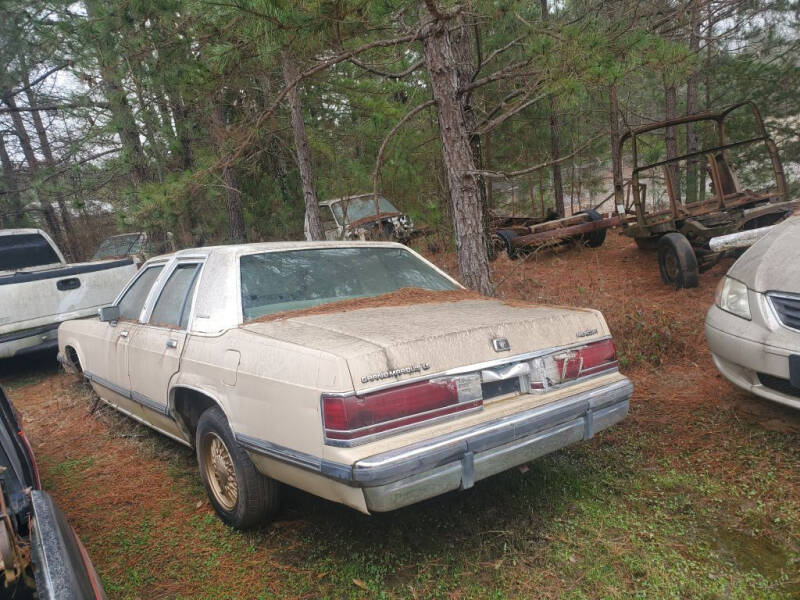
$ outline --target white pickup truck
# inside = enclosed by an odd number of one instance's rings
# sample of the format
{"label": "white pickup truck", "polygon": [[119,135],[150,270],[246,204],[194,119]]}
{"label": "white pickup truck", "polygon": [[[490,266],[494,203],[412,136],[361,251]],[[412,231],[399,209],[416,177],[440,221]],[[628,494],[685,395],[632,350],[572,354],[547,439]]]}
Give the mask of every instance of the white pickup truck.
{"label": "white pickup truck", "polygon": [[67,264],[59,249],[45,232],[37,229],[0,230],[0,359],[34,351],[56,348],[57,342],[57,328],[62,321],[97,315],[97,308],[111,302],[136,271],[137,266],[131,257],[114,260]]}

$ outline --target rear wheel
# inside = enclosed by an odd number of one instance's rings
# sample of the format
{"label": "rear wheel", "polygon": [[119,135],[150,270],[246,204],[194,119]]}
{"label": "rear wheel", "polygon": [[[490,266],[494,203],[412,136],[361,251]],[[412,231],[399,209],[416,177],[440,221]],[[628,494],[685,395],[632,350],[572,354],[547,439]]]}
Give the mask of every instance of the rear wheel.
{"label": "rear wheel", "polygon": [[699,270],[696,255],[688,239],[682,234],[674,232],[663,235],[658,243],[658,254],[659,264],[662,280],[677,289],[697,287],[699,282]]}
{"label": "rear wheel", "polygon": [[236,441],[224,415],[219,408],[214,407],[205,411],[199,419],[196,434],[196,451],[202,479],[212,505],[219,516],[227,524],[238,529],[247,529],[263,523],[276,512],[279,506],[279,484],[258,472],[246,452]]}
{"label": "rear wheel", "polygon": [[[602,228],[590,232],[586,234],[583,234],[582,238],[586,246],[594,248],[602,246],[606,238],[607,229]],[[586,209],[583,213],[587,214],[592,222],[594,222],[602,220],[602,216],[598,212],[593,209]]]}
{"label": "rear wheel", "polygon": [[509,258],[514,259],[518,258],[518,252],[514,247],[512,242],[515,237],[517,237],[515,232],[510,230],[497,230],[492,236],[492,243],[496,254],[504,250],[508,253]]}

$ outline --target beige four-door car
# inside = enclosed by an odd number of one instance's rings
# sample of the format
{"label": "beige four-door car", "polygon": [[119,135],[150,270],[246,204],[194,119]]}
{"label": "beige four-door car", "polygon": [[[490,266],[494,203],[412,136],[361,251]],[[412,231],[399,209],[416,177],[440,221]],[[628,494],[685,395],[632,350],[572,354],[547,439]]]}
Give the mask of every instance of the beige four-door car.
{"label": "beige four-door car", "polygon": [[83,373],[103,400],[176,440],[196,448],[202,478],[216,512],[229,524],[242,529],[259,523],[277,510],[279,481],[366,513],[392,510],[453,490],[470,488],[477,481],[593,435],[626,417],[633,385],[618,370],[614,344],[603,316],[595,310],[509,304],[475,295],[408,248],[395,243],[299,242],[240,245],[187,250],[149,260],[99,319],[64,322],[59,331],[60,359]]}
{"label": "beige four-door car", "polygon": [[705,330],[707,341],[717,368],[732,383],[761,397],[800,409],[800,213],[775,226],[738,259],[718,285],[714,304],[707,313]]}

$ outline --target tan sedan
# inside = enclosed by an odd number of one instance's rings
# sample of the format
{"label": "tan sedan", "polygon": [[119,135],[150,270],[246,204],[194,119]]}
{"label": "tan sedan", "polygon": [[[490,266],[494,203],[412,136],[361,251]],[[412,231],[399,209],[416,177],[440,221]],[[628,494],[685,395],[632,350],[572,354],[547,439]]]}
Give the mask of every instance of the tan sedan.
{"label": "tan sedan", "polygon": [[302,242],[241,245],[188,250],[149,260],[99,319],[66,322],[58,330],[61,361],[83,372],[103,400],[178,441],[195,447],[203,480],[216,511],[225,522],[240,529],[255,525],[276,512],[279,481],[366,513],[396,509],[452,490],[471,488],[479,480],[591,436],[626,417],[633,385],[619,373],[614,344],[603,316],[595,310],[512,304],[474,294],[408,248],[394,243]]}

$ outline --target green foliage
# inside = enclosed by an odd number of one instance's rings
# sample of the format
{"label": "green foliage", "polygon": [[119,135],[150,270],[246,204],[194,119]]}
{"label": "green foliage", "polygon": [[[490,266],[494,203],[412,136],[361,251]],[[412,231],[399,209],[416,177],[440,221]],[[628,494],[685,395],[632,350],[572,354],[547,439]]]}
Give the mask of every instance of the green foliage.
{"label": "green foliage", "polygon": [[[28,169],[8,115],[0,115],[11,164],[0,185],[0,216],[4,223],[41,223],[40,214],[29,207],[64,197],[73,210],[91,211],[110,204],[118,213],[119,229],[146,227],[173,231],[181,244],[209,243],[228,239],[228,190],[238,191],[250,240],[302,236],[303,208],[288,111],[270,109],[284,86],[281,55],[289,54],[301,72],[345,50],[417,30],[425,13],[417,2],[327,0],[311,3],[270,0],[212,3],[201,0],[110,3],[88,0],[78,4],[57,0],[11,1],[2,25],[0,92],[19,88],[23,80],[68,62],[55,84],[48,78],[34,88],[38,102],[68,105],[45,119],[58,165]],[[704,11],[699,53],[689,48],[689,6],[574,0],[550,4],[548,19],[543,21],[540,4],[513,0],[478,0],[462,6],[462,17],[475,38],[469,62],[486,61],[474,78],[497,77],[471,91],[468,98],[480,128],[497,119],[481,136],[484,167],[509,172],[552,159],[551,116],[555,111],[562,156],[599,134],[600,138],[561,166],[567,196],[586,205],[598,202],[609,193],[609,86],[617,87],[623,127],[664,117],[664,85],[678,88],[678,115],[686,112],[686,81],[697,73],[698,109],[716,107],[749,97],[758,101],[787,163],[794,161],[800,147],[795,116],[800,108],[791,83],[800,77],[792,49],[797,36],[796,2],[781,0],[740,7],[727,19],[709,25]],[[400,79],[388,78],[345,60],[304,79],[300,90],[318,194],[321,198],[371,191],[378,149],[391,129],[413,108],[432,98],[424,66]],[[414,115],[388,142],[378,180],[380,190],[419,222],[441,227],[448,221],[442,207],[446,194],[435,106]],[[378,47],[358,55],[358,60],[375,70],[398,74],[423,57],[420,41]],[[526,212],[545,210],[554,203],[549,169],[515,180],[520,193],[515,206]],[[768,165],[761,156],[759,164],[738,174],[746,184],[760,182]],[[509,186],[500,183],[492,197],[498,210],[510,207]],[[732,124],[728,135],[745,137],[752,127],[743,121]],[[662,139],[642,152],[663,153]],[[791,177],[799,171],[790,164],[786,170]]]}

